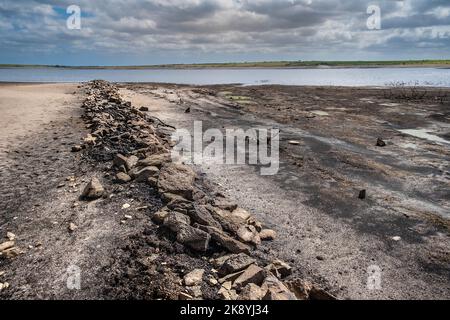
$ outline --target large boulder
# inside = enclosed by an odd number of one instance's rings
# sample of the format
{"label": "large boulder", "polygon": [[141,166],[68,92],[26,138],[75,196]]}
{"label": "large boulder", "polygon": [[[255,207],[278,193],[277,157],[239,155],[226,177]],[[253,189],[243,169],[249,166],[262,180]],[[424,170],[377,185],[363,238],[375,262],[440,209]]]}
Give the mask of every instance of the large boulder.
{"label": "large boulder", "polygon": [[169,193],[173,194],[180,195],[188,199],[192,200],[193,196],[193,186],[196,175],[194,171],[188,166],[179,164],[171,163],[167,163],[161,168],[158,180],[158,188],[161,193]]}

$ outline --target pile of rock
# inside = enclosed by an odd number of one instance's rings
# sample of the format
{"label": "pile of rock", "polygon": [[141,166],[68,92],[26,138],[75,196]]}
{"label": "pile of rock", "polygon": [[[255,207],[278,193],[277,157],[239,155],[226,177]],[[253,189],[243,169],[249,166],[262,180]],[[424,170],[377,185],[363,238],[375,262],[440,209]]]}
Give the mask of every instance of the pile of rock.
{"label": "pile of rock", "polygon": [[[102,150],[103,159],[112,161],[115,182],[120,184],[135,183],[144,183],[159,193],[164,204],[163,208],[152,215],[152,220],[166,230],[173,233],[176,240],[194,253],[204,255],[219,251],[226,253],[212,261],[218,268],[216,277],[209,278],[209,282],[218,286],[218,294],[225,299],[296,299],[296,295],[280,280],[291,274],[291,268],[282,261],[276,261],[262,268],[251,255],[253,250],[264,240],[272,240],[277,236],[273,230],[263,228],[262,224],[252,215],[224,197],[205,187],[197,174],[190,166],[172,161],[170,151],[171,143],[167,126],[135,108],[128,102],[124,102],[115,86],[103,81],[93,81],[88,84],[87,89],[88,96],[83,105],[86,111],[84,117],[92,133],[85,138],[82,148]],[[97,199],[105,193],[99,181],[94,177],[83,192],[82,197],[88,200]],[[203,277],[204,270],[195,270],[185,276],[184,282],[190,289],[197,288]],[[183,298],[190,298],[187,293]]]}

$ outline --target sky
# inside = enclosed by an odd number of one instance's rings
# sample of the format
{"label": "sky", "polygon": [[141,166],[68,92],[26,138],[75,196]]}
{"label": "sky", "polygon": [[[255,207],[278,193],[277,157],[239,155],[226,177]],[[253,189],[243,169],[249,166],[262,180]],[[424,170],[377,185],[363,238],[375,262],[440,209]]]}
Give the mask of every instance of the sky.
{"label": "sky", "polygon": [[[377,1],[355,0],[112,0],[108,1],[98,0],[39,1],[33,0],[0,0],[0,63],[82,65],[143,65],[148,64],[229,62],[283,60],[389,60],[412,59],[450,59],[450,0],[391,0]],[[77,21],[73,11],[67,13],[67,8],[72,5],[78,6],[80,10],[80,28],[68,28],[67,21]]]}

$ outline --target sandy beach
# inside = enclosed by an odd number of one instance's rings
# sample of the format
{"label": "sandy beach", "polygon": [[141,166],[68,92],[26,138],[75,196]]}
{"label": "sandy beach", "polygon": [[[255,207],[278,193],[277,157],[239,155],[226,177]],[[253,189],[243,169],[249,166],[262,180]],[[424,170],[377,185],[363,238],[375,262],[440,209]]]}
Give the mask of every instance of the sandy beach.
{"label": "sandy beach", "polygon": [[[204,128],[271,126],[280,129],[280,169],[277,175],[263,177],[250,165],[233,166],[209,165],[193,167],[211,189],[254,216],[266,228],[277,231],[274,241],[264,241],[251,251],[259,264],[280,259],[292,267],[292,273],[284,281],[300,279],[313,283],[338,299],[450,299],[450,201],[450,115],[448,110],[450,90],[426,88],[423,94],[399,89],[275,86],[191,86],[156,84],[117,84],[121,98],[146,119],[156,118],[173,128],[191,128],[194,121],[202,121]],[[81,108],[90,91],[83,84],[0,84],[0,151],[1,195],[0,235],[6,239],[8,231],[13,234],[17,251],[10,257],[0,256],[0,282],[8,282],[9,288],[0,292],[1,299],[112,299],[116,298],[177,299],[179,291],[195,297],[191,287],[182,284],[187,270],[198,268],[206,270],[203,283],[199,285],[200,297],[213,299],[220,298],[209,260],[221,256],[221,250],[213,249],[211,255],[193,253],[153,221],[154,214],[166,204],[157,187],[135,182],[117,184],[109,149],[128,151],[126,143],[117,145],[117,137],[107,132],[97,135],[91,131],[94,111]],[[80,194],[92,177],[98,177],[109,194],[94,202],[80,201]],[[83,270],[83,290],[69,290],[66,285],[67,267],[75,264]],[[374,265],[381,271],[381,287],[371,291],[367,286],[368,272]],[[151,122],[162,148],[169,148],[161,127]],[[88,132],[98,139],[95,145],[85,147]],[[133,118],[120,127],[143,125]],[[80,145],[84,148],[73,152],[73,147]],[[362,189],[367,196],[360,199]]]}

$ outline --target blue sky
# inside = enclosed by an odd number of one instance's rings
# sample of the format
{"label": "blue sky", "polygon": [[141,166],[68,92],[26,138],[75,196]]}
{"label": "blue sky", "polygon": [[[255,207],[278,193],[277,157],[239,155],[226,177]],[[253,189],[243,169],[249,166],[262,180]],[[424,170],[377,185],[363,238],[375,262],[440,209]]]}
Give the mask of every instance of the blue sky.
{"label": "blue sky", "polygon": [[[72,0],[66,1],[0,0],[0,63],[53,64],[76,65],[128,65],[174,63],[281,60],[373,60],[396,59],[450,59],[450,0],[365,1],[357,0],[118,0],[106,1]],[[66,27],[66,7],[77,4],[81,10],[81,30],[71,30]],[[375,5],[380,9],[380,29],[372,30],[367,27],[367,20],[372,17],[367,12],[368,7]]]}

